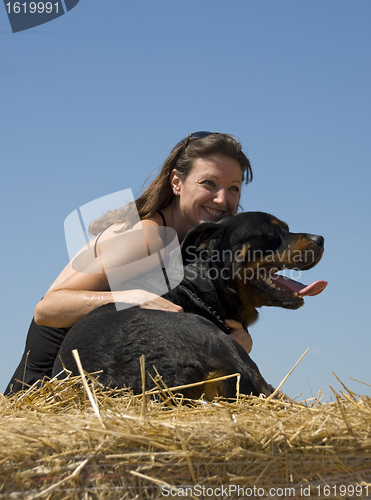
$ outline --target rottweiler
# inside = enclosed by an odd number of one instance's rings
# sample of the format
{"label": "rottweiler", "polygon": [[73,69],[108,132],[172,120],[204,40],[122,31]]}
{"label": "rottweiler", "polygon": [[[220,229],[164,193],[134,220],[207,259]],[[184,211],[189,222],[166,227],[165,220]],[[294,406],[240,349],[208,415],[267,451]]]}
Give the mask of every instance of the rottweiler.
{"label": "rottweiler", "polygon": [[[256,365],[244,349],[228,335],[228,329],[224,322],[225,318],[232,318],[242,323],[246,329],[258,319],[257,307],[271,306],[296,309],[304,304],[303,296],[319,294],[328,283],[319,281],[307,286],[278,274],[278,270],[293,269],[303,271],[313,268],[321,259],[324,249],[324,237],[305,233],[291,233],[286,223],[269,214],[261,212],[247,212],[227,217],[216,223],[202,222],[187,234],[182,244],[182,257],[184,265],[184,280],[164,297],[182,307],[185,313],[166,312],[159,310],[142,309],[137,306],[117,311],[114,303],[105,305],[91,312],[72,327],[63,341],[53,372],[54,377],[62,371],[62,364],[75,375],[79,373],[71,351],[77,349],[84,369],[88,372],[102,371],[97,380],[105,387],[117,388],[130,387],[134,393],[143,392],[139,358],[145,356],[146,390],[154,388],[155,367],[169,389],[230,374],[241,373],[239,393],[268,396],[274,389],[263,378]],[[204,394],[209,401],[218,396],[230,399],[236,396],[236,378],[229,378],[216,383],[208,383],[179,391],[187,398],[197,398]]]}

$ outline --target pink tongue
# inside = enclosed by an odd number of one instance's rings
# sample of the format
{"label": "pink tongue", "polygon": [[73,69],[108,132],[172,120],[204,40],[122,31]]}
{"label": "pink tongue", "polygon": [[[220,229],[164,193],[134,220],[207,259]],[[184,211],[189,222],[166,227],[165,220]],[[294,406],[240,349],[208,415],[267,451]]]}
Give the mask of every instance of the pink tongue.
{"label": "pink tongue", "polygon": [[282,289],[288,290],[294,292],[296,292],[302,296],[313,296],[317,295],[323,291],[326,287],[328,283],[324,281],[320,280],[313,283],[307,286],[301,283],[288,278],[281,275],[275,275],[271,277],[271,278],[274,283]]}

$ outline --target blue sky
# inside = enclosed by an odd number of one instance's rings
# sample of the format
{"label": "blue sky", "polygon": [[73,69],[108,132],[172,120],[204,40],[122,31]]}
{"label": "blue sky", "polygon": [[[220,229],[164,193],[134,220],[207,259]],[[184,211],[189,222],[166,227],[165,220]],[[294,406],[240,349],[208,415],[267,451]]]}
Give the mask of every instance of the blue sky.
{"label": "blue sky", "polygon": [[159,168],[175,143],[194,130],[226,131],[239,137],[254,169],[254,182],[243,191],[243,209],[267,211],[286,221],[294,232],[311,232],[325,236],[325,254],[319,265],[302,277],[306,283],[319,279],[329,280],[327,289],[317,297],[307,297],[305,306],[297,311],[266,308],[261,311],[259,322],[250,329],[254,342],[252,356],[269,382],[277,386],[308,346],[312,348],[283,387],[292,396],[310,397],[322,389],[327,398],[331,396],[330,386],[341,389],[332,372],[357,393],[371,395],[371,387],[351,381],[349,376],[370,384],[369,255],[371,245],[370,216],[371,98],[370,35],[371,4],[368,0],[346,1],[283,0],[175,1],[81,0],[73,10],[51,22],[13,35],[5,10],[0,10],[0,140],[3,285],[0,294],[1,313],[0,390],[4,389],[21,356],[28,327],[35,306],[68,260],[63,226],[65,218],[76,208],[104,195],[129,188],[137,195],[149,175]]}

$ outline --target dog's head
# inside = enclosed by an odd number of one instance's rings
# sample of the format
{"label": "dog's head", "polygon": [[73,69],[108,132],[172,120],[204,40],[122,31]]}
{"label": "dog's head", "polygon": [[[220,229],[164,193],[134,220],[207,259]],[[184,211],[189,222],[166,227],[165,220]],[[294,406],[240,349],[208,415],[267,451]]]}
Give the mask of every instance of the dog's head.
{"label": "dog's head", "polygon": [[288,269],[296,270],[300,273],[315,266],[321,258],[324,250],[324,237],[305,233],[291,233],[286,223],[269,214],[260,212],[247,212],[228,217],[216,223],[208,222],[200,224],[188,233],[182,245],[183,260],[185,265],[203,267],[203,274],[208,273],[204,270],[213,268],[213,274],[209,271],[211,279],[229,280],[233,287],[238,293],[245,308],[249,324],[256,320],[257,314],[255,308],[263,306],[275,306],[292,309],[296,309],[303,305],[305,295],[315,295],[321,292],[328,283],[318,281],[308,286],[278,274],[277,271]]}

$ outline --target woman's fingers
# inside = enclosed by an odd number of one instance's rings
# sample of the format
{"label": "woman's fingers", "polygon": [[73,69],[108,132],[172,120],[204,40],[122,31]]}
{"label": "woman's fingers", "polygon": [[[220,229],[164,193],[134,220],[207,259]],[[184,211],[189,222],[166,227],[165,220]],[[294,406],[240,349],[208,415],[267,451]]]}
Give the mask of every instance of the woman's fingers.
{"label": "woman's fingers", "polygon": [[239,322],[235,320],[231,319],[226,319],[225,322],[225,324],[229,327],[234,330],[243,330],[245,331],[243,327],[242,323]]}
{"label": "woman's fingers", "polygon": [[176,312],[180,313],[183,312],[183,308],[161,297],[157,297],[157,298],[150,301],[139,304],[139,308],[140,307],[144,309],[154,309],[166,311],[171,312]]}
{"label": "woman's fingers", "polygon": [[225,320],[226,325],[230,327],[232,330],[229,336],[237,342],[244,348],[247,353],[251,352],[253,344],[252,338],[248,332],[244,329],[241,323],[234,320]]}

